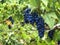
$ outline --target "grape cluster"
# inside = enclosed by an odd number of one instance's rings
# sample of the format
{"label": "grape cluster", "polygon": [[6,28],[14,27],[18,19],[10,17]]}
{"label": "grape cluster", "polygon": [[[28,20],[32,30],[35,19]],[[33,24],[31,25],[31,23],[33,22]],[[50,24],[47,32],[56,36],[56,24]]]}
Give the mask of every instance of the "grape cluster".
{"label": "grape cluster", "polygon": [[44,24],[44,20],[41,15],[40,17],[39,17],[37,12],[29,13],[31,10],[27,8],[27,9],[24,10],[24,19],[25,23],[29,23],[34,24],[35,21],[37,28],[40,38],[42,38],[44,35],[44,31],[45,29]]}
{"label": "grape cluster", "polygon": [[48,33],[48,37],[52,40],[54,35],[55,30],[50,30]]}
{"label": "grape cluster", "polygon": [[33,12],[35,13],[32,13],[34,20],[36,23],[37,29],[40,37],[41,39],[44,35],[44,31],[45,29],[44,24],[44,20],[41,15],[40,17],[39,17],[37,12]]}

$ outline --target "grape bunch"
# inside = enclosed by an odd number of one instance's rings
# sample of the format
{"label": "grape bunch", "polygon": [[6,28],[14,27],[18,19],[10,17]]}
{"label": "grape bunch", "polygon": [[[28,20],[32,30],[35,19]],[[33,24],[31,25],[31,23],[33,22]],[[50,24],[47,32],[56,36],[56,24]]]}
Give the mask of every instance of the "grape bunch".
{"label": "grape bunch", "polygon": [[50,30],[48,33],[48,37],[52,40],[54,35],[55,30]]}
{"label": "grape bunch", "polygon": [[24,10],[24,19],[25,23],[35,24],[34,23],[35,21],[37,28],[40,38],[42,38],[44,35],[44,31],[45,29],[44,24],[44,20],[41,15],[40,17],[39,17],[37,12],[29,13],[31,10],[27,8],[27,9]]}
{"label": "grape bunch", "polygon": [[34,19],[34,22],[36,22],[37,29],[40,37],[41,39],[44,35],[44,32],[45,28],[44,24],[44,20],[41,15],[40,17],[39,17],[37,12],[33,12],[32,14]]}

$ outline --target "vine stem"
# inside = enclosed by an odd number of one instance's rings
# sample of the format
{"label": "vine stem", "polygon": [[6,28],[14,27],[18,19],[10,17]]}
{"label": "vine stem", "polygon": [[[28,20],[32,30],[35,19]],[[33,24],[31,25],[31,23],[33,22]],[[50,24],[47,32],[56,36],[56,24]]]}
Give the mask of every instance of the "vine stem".
{"label": "vine stem", "polygon": [[37,1],[37,9],[39,16],[41,13],[40,9],[41,1],[41,0],[38,1],[38,0]]}
{"label": "vine stem", "polygon": [[57,25],[54,25],[52,29],[60,29],[60,24],[55,24]]}
{"label": "vine stem", "polygon": [[[60,29],[60,24],[57,24],[55,25],[50,29],[49,26],[48,26],[46,25],[45,28],[46,30],[53,30]],[[46,26],[48,27],[46,29],[46,27]]]}

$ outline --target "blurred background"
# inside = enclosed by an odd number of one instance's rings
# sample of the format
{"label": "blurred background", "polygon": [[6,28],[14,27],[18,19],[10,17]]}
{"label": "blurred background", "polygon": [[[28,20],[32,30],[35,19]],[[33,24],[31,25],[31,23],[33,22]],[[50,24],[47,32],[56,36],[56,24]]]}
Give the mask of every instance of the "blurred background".
{"label": "blurred background", "polygon": [[[0,45],[58,45],[58,41],[60,41],[60,29],[56,29],[58,28],[54,29],[54,31],[55,31],[53,37],[53,39],[51,40],[48,35],[48,32],[52,29],[53,29],[53,28],[55,25],[60,23],[60,0],[0,0]],[[24,11],[27,7],[31,9],[31,12],[30,13],[34,11],[37,11],[39,16],[42,16],[43,20],[44,18],[44,23],[46,23],[45,28],[48,28],[46,29],[45,29],[43,38],[40,38],[39,33],[38,35],[38,31],[36,27],[36,26],[35,22],[34,25],[32,25],[29,23],[25,23],[24,20]]]}

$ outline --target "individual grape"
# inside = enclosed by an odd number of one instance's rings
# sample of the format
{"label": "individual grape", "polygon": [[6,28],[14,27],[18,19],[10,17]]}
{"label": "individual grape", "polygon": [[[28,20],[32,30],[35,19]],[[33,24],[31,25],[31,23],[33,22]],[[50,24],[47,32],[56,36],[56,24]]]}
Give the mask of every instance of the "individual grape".
{"label": "individual grape", "polygon": [[50,30],[48,33],[48,37],[52,40],[54,35],[55,30]]}

